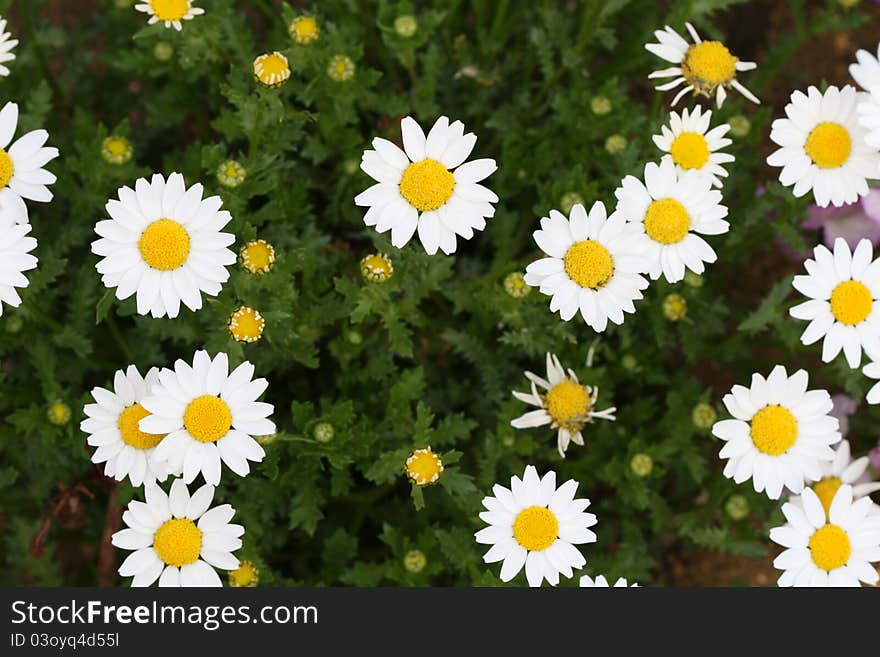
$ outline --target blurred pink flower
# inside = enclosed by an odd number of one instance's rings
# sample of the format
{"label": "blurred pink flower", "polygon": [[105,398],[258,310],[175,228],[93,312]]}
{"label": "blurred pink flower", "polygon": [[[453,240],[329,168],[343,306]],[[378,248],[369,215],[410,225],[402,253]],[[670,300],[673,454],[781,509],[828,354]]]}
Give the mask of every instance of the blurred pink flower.
{"label": "blurred pink flower", "polygon": [[875,247],[880,241],[880,189],[871,189],[868,195],[863,197],[854,203],[837,208],[832,207],[822,208],[812,204],[808,209],[809,217],[802,225],[806,229],[822,229],[824,244],[831,249],[836,237],[843,237],[852,249],[856,247],[859,241],[864,238],[869,239]]}
{"label": "blurred pink flower", "polygon": [[833,408],[829,414],[839,420],[839,430],[844,438],[847,436],[849,428],[849,417],[855,412],[857,405],[855,401],[846,394],[839,393],[832,396]]}
{"label": "blurred pink flower", "polygon": [[877,446],[868,452],[868,456],[872,466],[876,469],[880,470],[880,440],[878,440]]}

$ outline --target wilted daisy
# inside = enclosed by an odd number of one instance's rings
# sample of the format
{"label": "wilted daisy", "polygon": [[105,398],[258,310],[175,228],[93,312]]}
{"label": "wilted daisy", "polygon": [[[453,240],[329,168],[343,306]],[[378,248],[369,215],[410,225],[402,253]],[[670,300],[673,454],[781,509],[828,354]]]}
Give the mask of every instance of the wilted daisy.
{"label": "wilted daisy", "polygon": [[6,31],[7,19],[0,17],[0,76],[9,76],[10,70],[5,64],[13,60],[17,57],[12,51],[19,42],[17,39],[11,39],[11,33]]}
{"label": "wilted daisy", "polygon": [[19,111],[16,103],[8,101],[0,112],[0,206],[10,206],[17,211],[19,221],[28,221],[28,213],[25,200],[48,202],[54,197],[48,186],[56,182],[56,176],[42,167],[60,154],[57,148],[44,146],[49,136],[48,132],[42,129],[29,132],[20,137],[10,146],[17,127]]}
{"label": "wilted daisy", "polygon": [[231,219],[230,212],[220,209],[222,201],[218,195],[202,199],[203,188],[200,182],[186,189],[182,174],[172,173],[167,180],[160,174],[154,174],[151,181],[139,177],[133,190],[126,185],[118,190],[119,200],[110,199],[105,206],[111,219],[97,222],[94,230],[101,238],[92,243],[92,252],[102,257],[96,266],[106,288],[116,288],[116,299],[123,300],[136,294],[137,312],[142,315],[151,314],[154,318],[178,316],[181,302],[195,312],[202,307],[202,293],[215,297],[229,277],[227,266],[235,263],[236,255],[228,248],[235,240],[234,235],[220,231]]}
{"label": "wilted daisy", "polygon": [[816,494],[827,513],[835,495],[842,485],[850,485],[853,489],[853,498],[859,498],[864,497],[880,489],[880,482],[871,481],[866,474],[869,463],[868,455],[857,459],[852,459],[850,445],[848,440],[844,439],[836,447],[833,461],[821,463],[821,478],[807,486]]}
{"label": "wilted daisy", "polygon": [[778,586],[841,587],[859,587],[860,583],[875,584],[880,579],[877,570],[869,564],[880,560],[880,516],[871,515],[873,503],[868,497],[853,501],[852,486],[842,485],[834,496],[827,514],[818,496],[809,488],[805,489],[800,504],[786,503],[781,507],[788,524],[770,530],[770,539],[786,549],[773,562],[774,567],[784,571],[778,581]]}
{"label": "wilted daisy", "polygon": [[128,476],[133,486],[148,485],[165,479],[169,473],[167,464],[155,458],[155,448],[165,436],[161,434],[144,433],[139,427],[140,420],[150,414],[140,403],[158,381],[159,369],[151,368],[143,378],[135,365],[131,365],[125,370],[119,370],[115,373],[113,391],[97,387],[90,392],[95,402],[84,406],[85,419],[81,422],[80,429],[88,434],[87,443],[96,448],[91,459],[94,464],[105,463],[104,474],[122,482]]}
{"label": "wilted daisy", "polygon": [[695,170],[709,175],[715,187],[722,187],[721,179],[728,175],[723,165],[735,161],[734,156],[720,151],[733,142],[724,136],[730,129],[729,124],[721,124],[709,130],[712,114],[710,110],[703,112],[698,104],[692,111],[684,110],[681,115],[675,112],[670,113],[669,126],[662,126],[660,135],[653,136],[653,140],[659,149],[669,154],[681,175],[686,170]]}
{"label": "wilted daisy", "polygon": [[718,108],[722,106],[727,94],[727,88],[733,87],[749,100],[755,103],[761,102],[736,79],[736,73],[755,69],[757,65],[753,62],[745,62],[732,55],[726,46],[718,41],[702,41],[696,31],[690,23],[684,23],[694,42],[690,44],[674,30],[668,26],[654,33],[659,42],[646,44],[645,49],[676,66],[655,71],[648,76],[652,79],[674,77],[672,81],[655,87],[663,91],[684,85],[671,102],[673,106],[691,89],[695,95],[699,94],[711,99],[714,93]]}
{"label": "wilted daisy", "polygon": [[[579,581],[579,587],[596,587],[605,588],[612,587],[609,583],[604,575],[599,575],[594,579],[587,575],[583,575]],[[639,587],[638,583],[628,584],[627,578],[619,577],[612,586],[615,587]]]}
{"label": "wilted daisy", "polygon": [[790,309],[791,316],[810,322],[801,337],[802,344],[809,345],[823,339],[822,360],[829,363],[842,351],[850,367],[857,368],[861,361],[863,348],[871,358],[880,358],[880,260],[874,260],[870,240],[862,239],[852,253],[844,237],[835,239],[833,253],[823,245],[818,245],[813,249],[814,258],[805,260],[806,275],[794,276],[792,287],[811,299]]}
{"label": "wilted daisy", "polygon": [[288,63],[288,59],[281,52],[276,51],[261,55],[256,58],[253,63],[253,73],[256,80],[264,86],[272,88],[280,87],[290,78],[291,70]]}
{"label": "wilted daisy", "polygon": [[[576,373],[569,368],[566,373],[555,354],[546,353],[547,380],[526,370],[525,375],[531,383],[531,391],[526,393],[513,391],[513,397],[539,409],[530,411],[512,421],[511,425],[516,428],[525,428],[548,425],[557,430],[558,451],[563,458],[571,441],[580,446],[584,445],[582,431],[586,424],[592,423],[595,418],[614,420],[616,408],[610,407],[601,411],[595,410],[598,397],[598,387],[580,384]],[[538,386],[545,392],[539,392]]]}
{"label": "wilted daisy", "polygon": [[456,251],[456,235],[466,239],[473,237],[473,231],[485,229],[485,218],[495,216],[493,204],[499,200],[493,192],[479,183],[496,170],[496,162],[491,159],[466,160],[474,148],[477,138],[473,133],[464,134],[464,124],[458,120],[450,124],[447,117],[441,116],[431,129],[427,137],[412,117],[405,117],[401,122],[404,150],[381,138],[375,138],[372,143],[375,150],[364,151],[360,168],[378,182],[355,198],[355,204],[369,208],[363,221],[381,233],[391,230],[391,242],[395,247],[402,248],[417,230],[421,242],[427,253],[433,255],[439,250],[448,255]]}
{"label": "wilted daisy", "polygon": [[147,0],[134,8],[141,12],[149,14],[148,24],[162,22],[166,28],[172,27],[178,31],[182,30],[182,21],[191,19],[198,15],[205,14],[205,9],[193,5],[193,0]]}
{"label": "wilted daisy", "polygon": [[123,515],[123,520],[128,527],[112,534],[111,543],[121,549],[134,550],[119,567],[119,575],[132,578],[131,587],[148,587],[158,580],[159,587],[219,587],[223,585],[214,567],[226,571],[237,569],[241,563],[232,553],[241,547],[244,528],[240,525],[229,523],[236,511],[228,503],[211,508],[215,487],[206,483],[191,495],[183,480],[175,479],[168,495],[157,485],[145,485],[145,503],[132,499]]}
{"label": "wilted daisy", "polygon": [[796,494],[804,490],[805,481],[816,481],[822,477],[822,464],[833,461],[834,453],[830,446],[841,440],[838,420],[830,415],[833,406],[830,395],[824,390],[807,390],[808,376],[806,370],[799,370],[789,377],[784,367],[778,364],[766,379],[759,374],[753,374],[750,389],[736,384],[722,400],[733,418],[716,422],[712,429],[714,435],[726,442],[718,456],[728,461],[722,474],[740,484],[751,477],[755,492],[765,492],[772,499],[778,499],[784,486]]}
{"label": "wilted daisy", "polygon": [[530,263],[526,269],[525,282],[531,286],[537,286],[543,294],[551,296],[550,311],[559,312],[562,319],[568,321],[580,311],[583,320],[597,332],[605,331],[609,320],[615,324],[623,324],[625,312],[635,313],[633,301],[643,298],[642,292],[649,284],[642,274],[648,269],[649,262],[644,255],[647,245],[641,224],[628,223],[619,212],[607,217],[604,203],[595,202],[588,215],[582,204],[575,204],[568,219],[556,210],[551,210],[548,217],[541,218],[541,228],[533,233],[535,241],[548,257]]}
{"label": "wilted daisy", "polygon": [[767,158],[768,165],[782,168],[778,179],[782,185],[793,187],[792,194],[800,198],[812,190],[817,205],[824,208],[830,204],[838,206],[854,202],[869,191],[867,180],[880,177],[880,153],[865,142],[866,130],[859,124],[856,106],[860,96],[853,87],[847,85],[841,89],[830,85],[823,94],[813,85],[806,92],[794,91],[785,109],[786,117],[773,120],[770,139],[781,147]]}
{"label": "wilted daisy", "polygon": [[487,510],[480,513],[480,518],[490,526],[475,533],[475,542],[492,546],[483,557],[485,564],[503,561],[500,574],[501,581],[508,582],[525,567],[527,580],[530,586],[539,587],[545,578],[552,585],[558,585],[560,573],[569,578],[573,576],[573,570],[582,568],[586,561],[575,545],[596,542],[596,534],[589,529],[597,523],[596,515],[584,511],[591,505],[589,499],[574,499],[579,482],[570,479],[557,488],[555,471],[550,471],[541,479],[534,466],[528,465],[522,479],[512,476],[510,489],[497,484],[493,487],[493,496],[484,498],[482,504]]}
{"label": "wilted daisy", "polygon": [[254,366],[246,361],[229,373],[227,353],[220,353],[212,359],[205,350],[195,352],[192,366],[179,359],[175,362],[173,370],[167,369],[160,372],[159,381],[142,404],[151,415],[140,421],[140,429],[146,432],[168,434],[155,451],[157,458],[168,462],[171,471],[182,472],[184,480],[190,484],[201,471],[206,482],[215,485],[220,481],[221,461],[237,474],[244,477],[250,470],[248,461],[261,462],[266,452],[251,436],[275,433],[275,424],[267,418],[274,412],[272,404],[256,401],[269,386],[265,378],[253,379]]}
{"label": "wilted daisy", "polygon": [[717,258],[715,251],[700,235],[717,235],[727,233],[730,224],[724,220],[728,213],[727,207],[721,204],[722,196],[720,191],[712,189],[712,178],[697,171],[686,171],[680,174],[672,160],[665,157],[660,163],[646,163],[644,171],[644,182],[631,175],[625,176],[615,194],[618,202],[616,211],[628,221],[644,225],[647,246],[643,257],[647,259],[647,272],[655,281],[662,274],[670,284],[682,280],[687,269],[701,275],[705,269],[704,263],[713,263]]}
{"label": "wilted daisy", "polygon": [[4,303],[13,307],[18,307],[22,301],[15,288],[26,288],[29,282],[24,272],[37,268],[38,260],[31,252],[37,247],[37,240],[29,234],[32,228],[29,224],[18,223],[19,214],[14,210],[9,208],[2,208],[0,212],[0,316],[2,316]]}

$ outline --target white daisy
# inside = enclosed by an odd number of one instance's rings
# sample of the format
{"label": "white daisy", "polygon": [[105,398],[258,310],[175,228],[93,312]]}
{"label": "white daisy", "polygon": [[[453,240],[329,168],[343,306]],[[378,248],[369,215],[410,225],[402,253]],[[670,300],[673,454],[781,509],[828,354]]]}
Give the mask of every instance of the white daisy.
{"label": "white daisy", "polygon": [[816,246],[813,252],[814,258],[805,260],[806,275],[794,276],[792,287],[811,299],[790,309],[791,317],[811,321],[800,338],[803,344],[810,345],[823,338],[822,360],[830,363],[842,350],[851,369],[859,367],[863,348],[868,356],[875,359],[880,356],[880,259],[874,261],[871,241],[862,238],[853,253],[843,237],[835,239],[833,253],[823,245]]}
{"label": "white daisy", "polygon": [[[587,575],[583,575],[579,581],[579,587],[597,587],[604,588],[613,587],[611,586],[604,575],[599,575],[594,579]],[[627,578],[619,577],[612,586],[615,587],[639,587],[638,583],[628,584]]]}
{"label": "white daisy", "polygon": [[5,64],[14,60],[16,56],[12,51],[19,42],[17,39],[11,39],[11,32],[6,31],[7,19],[0,17],[0,76],[4,77],[10,75],[10,70]]}
{"label": "white daisy", "polygon": [[80,423],[81,430],[88,434],[87,444],[97,448],[92,456],[92,463],[105,463],[104,473],[120,482],[128,476],[133,486],[154,484],[156,480],[164,481],[168,474],[167,464],[155,458],[155,448],[165,435],[144,433],[139,428],[139,421],[150,413],[140,404],[158,380],[159,369],[151,368],[143,378],[134,364],[115,373],[113,391],[98,387],[94,388],[91,394],[96,403],[85,405],[84,410],[87,418]]}
{"label": "white daisy", "polygon": [[696,31],[690,23],[684,23],[694,42],[690,44],[674,30],[668,26],[654,33],[659,43],[651,43],[644,45],[647,50],[676,66],[655,71],[649,75],[649,79],[674,77],[672,81],[655,87],[662,92],[685,84],[670,103],[674,105],[691,89],[695,95],[699,94],[711,99],[714,93],[718,108],[722,106],[727,94],[726,88],[733,87],[755,104],[760,102],[750,91],[737,81],[736,73],[755,69],[757,65],[753,62],[745,62],[732,55],[725,45],[718,41],[702,41]]}
{"label": "white daisy", "polygon": [[810,489],[805,489],[801,499],[802,505],[787,503],[781,508],[788,522],[783,526],[771,529],[769,538],[786,549],[774,561],[774,567],[784,571],[778,581],[778,586],[845,587],[858,587],[861,583],[874,584],[880,579],[877,570],[869,564],[880,560],[880,516],[868,514],[873,504],[868,497],[853,501],[852,486],[842,485],[834,496],[827,516],[819,497]]}
{"label": "white daisy", "polygon": [[49,136],[48,132],[42,129],[29,132],[20,137],[10,146],[17,128],[19,112],[18,104],[8,101],[0,112],[0,207],[12,207],[19,215],[19,221],[25,222],[29,219],[25,200],[48,202],[54,197],[47,186],[56,182],[56,176],[42,167],[60,154],[57,148],[44,146]]}
{"label": "white daisy", "polygon": [[[864,375],[872,379],[880,379],[880,361],[876,360],[873,360],[863,367],[862,371]],[[880,382],[873,385],[866,395],[866,400],[868,404],[876,404],[880,403]],[[0,286],[0,290],[2,290],[2,286]]]}
{"label": "white daisy", "polygon": [[709,130],[712,113],[710,109],[704,112],[698,104],[692,111],[684,110],[681,115],[675,112],[670,113],[669,126],[662,126],[660,135],[654,135],[653,140],[659,149],[669,154],[680,174],[688,170],[696,170],[711,176],[713,185],[720,188],[722,184],[721,178],[729,175],[723,165],[735,161],[734,155],[719,152],[733,142],[724,136],[730,129],[729,124],[721,124]]}
{"label": "white daisy", "polygon": [[564,322],[572,319],[579,310],[584,321],[597,332],[605,331],[609,320],[615,324],[623,324],[625,312],[635,313],[633,301],[643,298],[642,292],[649,284],[641,274],[646,271],[649,263],[643,254],[647,246],[641,225],[627,223],[620,214],[614,213],[607,218],[604,203],[595,202],[588,215],[582,204],[572,206],[569,219],[556,210],[551,210],[549,216],[541,219],[541,228],[533,233],[536,243],[548,257],[532,262],[527,266],[524,281],[531,286],[537,286],[543,294],[551,296],[550,311],[559,313]]}
{"label": "white daisy", "polygon": [[369,207],[363,221],[381,233],[391,230],[391,243],[401,249],[418,229],[419,238],[427,253],[433,255],[439,249],[448,255],[456,251],[456,235],[466,239],[473,237],[473,230],[483,230],[486,225],[485,218],[494,216],[494,205],[499,199],[492,191],[479,183],[494,172],[497,167],[493,159],[479,159],[464,163],[473,149],[477,139],[473,133],[464,134],[464,125],[459,120],[450,124],[447,117],[441,116],[431,129],[427,137],[413,118],[405,117],[401,122],[403,150],[387,140],[376,137],[372,143],[375,150],[364,151],[360,168],[378,182],[354,198],[357,205]]}
{"label": "white daisy", "polygon": [[730,392],[722,400],[733,418],[716,422],[711,430],[714,435],[726,442],[719,455],[723,459],[728,459],[722,474],[740,484],[751,477],[755,492],[765,492],[772,499],[778,499],[784,486],[796,494],[804,490],[805,481],[816,481],[822,477],[822,464],[833,461],[834,453],[830,446],[841,440],[838,420],[829,414],[833,406],[830,395],[824,390],[807,390],[808,376],[806,370],[798,370],[789,378],[784,367],[778,364],[766,379],[759,374],[753,374],[750,388],[735,384]]}
{"label": "white daisy", "polygon": [[[843,438],[836,448],[833,461],[821,463],[821,478],[807,486],[816,494],[827,513],[830,509],[831,503],[835,495],[842,485],[852,485],[854,499],[867,496],[876,491],[880,490],[880,482],[871,481],[867,471],[869,463],[868,455],[852,460],[849,441]],[[793,497],[791,501],[799,503],[801,497]]]}
{"label": "white daisy", "polygon": [[721,204],[722,196],[720,192],[712,189],[712,178],[697,171],[687,171],[680,175],[671,158],[665,158],[659,163],[646,163],[644,173],[644,182],[631,175],[625,176],[615,194],[618,201],[617,210],[627,221],[642,224],[647,238],[645,256],[650,277],[656,280],[662,274],[671,284],[683,280],[686,268],[700,275],[705,271],[704,263],[713,263],[717,258],[715,251],[699,234],[708,235],[725,234],[729,229],[729,223],[723,219],[728,215],[728,208]]}
{"label": "white daisy", "polygon": [[794,91],[785,109],[786,117],[773,120],[770,139],[781,147],[767,158],[768,165],[782,168],[778,179],[783,186],[792,186],[794,197],[801,197],[812,190],[817,205],[825,207],[832,203],[836,207],[854,202],[869,192],[867,180],[880,177],[880,153],[865,142],[865,130],[859,123],[856,108],[857,102],[866,96],[848,85],[840,89],[832,85],[823,93],[812,85],[806,93]]}
{"label": "white daisy", "polygon": [[527,580],[530,586],[539,587],[545,578],[552,585],[558,585],[560,573],[569,578],[573,576],[573,569],[581,569],[587,563],[575,545],[596,542],[596,534],[588,528],[595,525],[597,521],[595,514],[584,512],[590,505],[589,499],[574,499],[578,484],[575,480],[568,480],[557,489],[555,471],[550,471],[541,479],[534,466],[528,465],[521,480],[515,476],[511,477],[511,489],[496,484],[493,488],[494,497],[484,497],[482,504],[487,510],[479,514],[481,519],[491,525],[475,533],[476,543],[492,545],[483,557],[485,563],[503,562],[500,575],[503,582],[509,581],[525,567]]}
{"label": "white daisy", "polygon": [[865,94],[858,94],[858,101],[856,106],[857,118],[860,125],[865,131],[864,142],[876,152],[880,147],[880,84],[869,93]]}
{"label": "white daisy", "polygon": [[849,67],[850,74],[857,84],[865,91],[870,91],[874,88],[880,86],[880,61],[877,60],[880,55],[880,44],[878,44],[877,53],[877,58],[867,50],[861,49],[856,52],[857,63],[853,63]]}
{"label": "white daisy", "polygon": [[0,316],[2,316],[4,303],[17,308],[22,302],[21,298],[15,288],[25,288],[30,284],[23,272],[36,268],[39,260],[33,255],[29,253],[37,247],[37,240],[33,237],[28,235],[31,230],[31,225],[18,223],[18,213],[8,208],[0,208]]}
{"label": "white daisy", "polygon": [[231,553],[241,547],[244,528],[240,525],[229,523],[236,511],[228,503],[209,509],[215,492],[214,486],[205,484],[190,495],[187,487],[181,479],[174,479],[168,495],[157,485],[145,485],[145,502],[131,501],[122,517],[128,527],[113,534],[111,543],[118,548],[135,551],[122,562],[118,573],[124,577],[133,577],[131,587],[148,587],[157,580],[160,587],[221,587],[222,583],[214,567],[225,571],[238,569],[240,561]]}
{"label": "white daisy", "polygon": [[116,289],[116,299],[123,300],[136,294],[138,314],[175,318],[179,313],[181,302],[193,311],[199,310],[203,304],[201,292],[215,297],[229,277],[227,267],[236,261],[236,254],[228,248],[235,240],[234,235],[220,231],[231,219],[230,212],[220,209],[222,201],[218,195],[203,199],[203,186],[198,183],[186,189],[182,174],[172,173],[167,180],[160,174],[154,174],[151,181],[141,178],[136,181],[134,190],[126,186],[118,190],[119,200],[110,199],[105,208],[111,219],[99,221],[94,230],[101,237],[92,243],[92,251],[103,258],[95,265],[105,286]]}
{"label": "white daisy", "polygon": [[[513,391],[514,397],[539,409],[530,411],[512,421],[511,425],[516,428],[525,428],[541,426],[549,424],[554,429],[558,429],[557,438],[558,450],[563,459],[570,442],[584,446],[582,431],[586,424],[592,423],[595,418],[614,420],[616,408],[612,407],[597,412],[598,387],[581,385],[575,372],[569,368],[567,376],[558,359],[554,354],[546,353],[547,380],[528,371],[524,373],[531,383],[531,391],[527,393]],[[538,387],[547,392],[538,393]]]}
{"label": "white daisy", "polygon": [[162,22],[166,28],[172,27],[178,31],[182,30],[182,21],[191,19],[206,12],[203,8],[193,6],[193,0],[147,0],[135,6],[136,10],[150,15],[148,22],[151,25],[158,22]]}
{"label": "white daisy", "polygon": [[167,434],[156,450],[156,458],[169,463],[170,471],[183,473],[184,480],[190,484],[201,471],[207,483],[216,484],[220,482],[221,460],[236,474],[244,476],[250,472],[248,461],[261,462],[266,452],[251,436],[275,434],[275,424],[268,418],[274,410],[272,404],[256,401],[269,386],[266,378],[253,379],[254,366],[246,361],[229,373],[227,353],[219,353],[212,360],[205,350],[195,352],[192,366],[179,359],[172,370],[166,369],[159,373],[159,380],[142,404],[151,414],[140,421],[140,429],[145,432]]}

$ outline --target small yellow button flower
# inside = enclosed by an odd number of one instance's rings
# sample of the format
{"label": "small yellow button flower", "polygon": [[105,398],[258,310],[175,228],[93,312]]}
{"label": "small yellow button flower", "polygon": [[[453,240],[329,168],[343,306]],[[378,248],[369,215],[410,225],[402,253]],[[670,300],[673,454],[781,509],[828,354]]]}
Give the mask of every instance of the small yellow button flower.
{"label": "small yellow button flower", "polygon": [[275,251],[273,246],[264,240],[260,239],[249,242],[243,246],[239,254],[239,259],[244,269],[250,273],[256,275],[262,275],[268,273],[273,267],[275,260]]}
{"label": "small yellow button flower", "polygon": [[292,21],[288,29],[289,34],[294,41],[301,45],[307,45],[316,41],[319,37],[319,27],[315,18],[308,16],[299,16]]}
{"label": "small yellow button flower", "polygon": [[230,318],[228,324],[228,329],[232,337],[238,342],[251,343],[256,342],[261,339],[265,326],[265,320],[261,314],[256,310],[247,306],[243,306],[233,313]]}
{"label": "small yellow button flower", "polygon": [[133,153],[133,149],[129,140],[122,136],[112,135],[104,139],[102,143],[101,152],[102,157],[107,163],[115,165],[121,165],[126,163],[132,159]]}
{"label": "small yellow button flower", "polygon": [[287,58],[281,52],[276,51],[261,55],[254,60],[253,67],[254,78],[262,85],[268,88],[276,88],[282,86],[290,78],[291,72]]}

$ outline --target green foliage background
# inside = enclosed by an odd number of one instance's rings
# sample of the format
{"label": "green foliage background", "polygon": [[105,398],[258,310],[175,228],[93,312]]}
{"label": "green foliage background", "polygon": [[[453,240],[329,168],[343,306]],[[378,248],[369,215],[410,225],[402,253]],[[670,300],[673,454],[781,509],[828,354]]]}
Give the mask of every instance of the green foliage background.
{"label": "green foliage background", "polygon": [[[794,201],[763,167],[769,121],[783,110],[731,97],[716,119],[746,113],[753,127],[729,149],[738,158],[723,189],[732,231],[711,241],[720,255],[698,287],[655,282],[626,322],[599,337],[578,319],[564,324],[536,290],[522,300],[506,295],[501,281],[539,256],[530,233],[568,191],[611,205],[618,180],[660,156],[650,138],[665,120],[670,96],[652,91],[645,77],[661,63],[643,49],[654,29],[691,20],[703,34],[724,38],[714,25],[740,10],[732,0],[530,2],[441,0],[413,3],[330,0],[291,10],[273,2],[202,1],[207,12],[176,32],[152,25],[124,1],[83,2],[77,19],[56,16],[58,3],[0,1],[21,43],[1,92],[22,106],[21,130],[46,127],[63,155],[48,167],[59,175],[52,204],[30,207],[40,262],[19,310],[4,309],[0,332],[0,583],[42,585],[111,583],[116,564],[99,566],[103,532],[135,492],[127,483],[116,490],[92,463],[78,424],[93,385],[110,386],[114,371],[134,362],[143,372],[204,348],[254,362],[258,375],[268,377],[279,435],[247,479],[225,470],[217,497],[234,505],[247,531],[239,555],[259,565],[262,585],[498,585],[498,567],[485,567],[473,538],[482,495],[531,463],[578,480],[599,518],[597,544],[584,546],[588,570],[659,585],[667,581],[664,556],[701,547],[738,555],[766,555],[766,522],[779,520],[778,505],[721,477],[717,440],[691,422],[698,401],[718,402],[729,386],[777,364],[809,367],[811,384],[862,398],[869,384],[841,361],[821,366],[818,349],[799,346],[802,325],[786,315],[794,300],[777,237],[801,251],[817,237],[798,232],[807,201]],[[279,258],[271,274],[255,278],[236,265],[221,295],[200,312],[159,320],[136,316],[133,299],[119,304],[102,287],[89,246],[104,205],[118,187],[154,172],[182,171],[189,185],[200,180],[232,213],[236,247],[257,236],[274,244]],[[464,121],[479,137],[474,157],[495,157],[500,168],[487,183],[501,198],[495,219],[452,257],[426,256],[416,240],[400,252],[364,224],[352,197],[372,183],[356,166],[374,135],[400,142],[399,118],[409,113],[427,127],[441,114]],[[508,422],[526,409],[509,392],[526,388],[522,370],[541,371],[548,350],[601,390],[600,405],[617,405],[619,420],[588,427],[585,448],[573,446],[563,462],[549,428],[517,431]],[[822,81],[784,71],[794,53],[822,32],[854,28],[867,18],[834,3],[793,3],[793,21],[775,39],[730,46],[744,59],[758,59],[759,69],[743,80],[758,94],[780,85],[787,91]],[[440,483],[414,496],[401,468],[408,451],[428,444],[447,456]],[[250,72],[254,56],[277,49],[288,55],[294,75],[279,91],[258,88]],[[243,347],[230,339],[225,320],[240,303],[258,308],[268,321],[263,341]],[[365,283],[358,273],[359,258],[377,249],[392,256],[396,275],[386,284]],[[113,132],[131,138],[136,157],[123,167],[106,164],[99,155],[102,139]],[[290,15],[314,11],[322,30],[319,42],[295,45],[286,32]],[[229,156],[245,164],[248,179],[234,191],[218,185],[214,171]],[[863,408],[850,436],[860,454],[876,435],[880,416]],[[353,80],[339,83],[326,76],[327,62],[335,54],[349,55],[358,67]],[[673,290],[687,298],[688,316],[676,324],[664,319],[661,301]],[[735,492],[746,496],[751,514],[735,521],[723,508]],[[50,424],[46,408],[61,399],[74,411],[67,425]],[[418,575],[404,569],[403,556],[413,548],[425,552],[428,566]],[[419,31],[409,39],[394,33],[394,18],[415,13]],[[655,466],[647,478],[635,475],[629,465],[636,452],[649,454]],[[312,429],[321,421],[332,423],[336,433],[329,443],[316,442]],[[604,142],[615,133],[629,140],[625,150],[609,155]],[[589,107],[596,96],[608,97],[613,111],[597,116]],[[153,50],[162,42],[174,48],[170,61],[160,61]]]}

